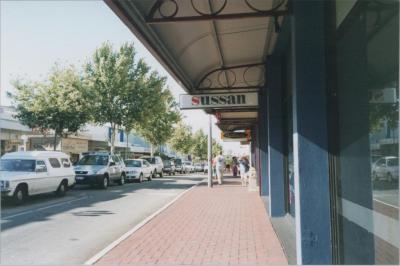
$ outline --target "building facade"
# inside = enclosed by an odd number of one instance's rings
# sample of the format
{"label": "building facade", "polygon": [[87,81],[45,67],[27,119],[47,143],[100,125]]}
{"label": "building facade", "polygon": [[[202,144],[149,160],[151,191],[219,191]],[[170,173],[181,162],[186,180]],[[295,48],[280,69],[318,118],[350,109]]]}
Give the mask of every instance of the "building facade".
{"label": "building facade", "polygon": [[141,1],[105,0],[109,6],[191,95],[258,91],[258,108],[210,108],[205,111],[218,117],[221,131],[233,133],[250,129],[252,133],[251,160],[259,175],[260,196],[264,199],[267,211],[291,263],[296,264],[399,264],[400,231],[399,214],[399,2],[394,0],[338,0],[316,1],[308,0],[252,1],[211,1],[207,4],[179,1]]}

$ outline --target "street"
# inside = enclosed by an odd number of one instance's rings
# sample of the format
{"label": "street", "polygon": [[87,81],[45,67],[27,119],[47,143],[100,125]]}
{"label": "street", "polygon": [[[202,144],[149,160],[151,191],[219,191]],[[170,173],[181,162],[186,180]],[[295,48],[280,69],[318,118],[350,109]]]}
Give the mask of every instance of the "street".
{"label": "street", "polygon": [[112,186],[105,190],[83,186],[77,186],[68,192],[66,197],[58,198],[52,194],[32,197],[24,205],[16,207],[2,201],[1,238],[1,264],[11,265],[36,264],[82,264],[91,257],[153,213],[175,198],[179,194],[204,179],[203,175],[196,174],[184,176],[180,175],[154,179],[150,182],[138,183],[129,183],[122,186]]}

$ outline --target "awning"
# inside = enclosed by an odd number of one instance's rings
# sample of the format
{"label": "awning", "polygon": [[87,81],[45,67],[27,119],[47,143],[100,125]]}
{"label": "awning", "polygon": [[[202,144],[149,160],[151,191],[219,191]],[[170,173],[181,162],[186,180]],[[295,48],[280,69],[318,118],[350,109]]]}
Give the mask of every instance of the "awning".
{"label": "awning", "polygon": [[[265,85],[265,64],[266,56],[272,52],[282,19],[289,11],[288,0],[142,0],[104,0],[110,7],[184,88],[190,94],[260,91]],[[222,130],[229,130],[233,128],[248,128],[257,121],[257,108],[242,111],[239,118],[224,118],[236,110],[218,110],[220,120],[218,124]],[[217,110],[206,110],[215,114]]]}

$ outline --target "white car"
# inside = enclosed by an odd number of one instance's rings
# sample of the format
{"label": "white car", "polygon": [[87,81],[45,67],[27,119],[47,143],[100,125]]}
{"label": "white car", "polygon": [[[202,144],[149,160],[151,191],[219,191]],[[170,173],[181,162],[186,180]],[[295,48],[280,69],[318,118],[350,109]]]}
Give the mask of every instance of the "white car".
{"label": "white car", "polygon": [[150,163],[153,167],[153,172],[152,170],[153,177],[157,177],[155,176],[158,175],[161,177],[163,177],[163,170],[164,166],[161,157],[157,156],[152,157],[146,156],[144,156],[140,158],[143,159],[144,159]]}
{"label": "white car", "polygon": [[188,161],[183,161],[182,164],[183,168],[183,172],[186,173],[191,173],[195,172],[195,168],[192,162]]}
{"label": "white car", "polygon": [[394,156],[385,156],[387,157],[383,157],[375,162],[372,167],[372,176],[373,180],[385,179],[390,182],[394,180],[398,180],[399,178],[399,158]]}
{"label": "white car", "polygon": [[44,193],[55,192],[62,197],[65,194],[69,186],[75,185],[75,174],[68,155],[61,152],[39,151],[31,151],[29,152],[16,152],[8,153],[1,157],[0,162],[0,188],[2,197],[9,197],[13,198],[16,204],[20,204],[24,202],[28,196]]}
{"label": "white car", "polygon": [[129,181],[137,180],[141,183],[146,177],[149,182],[152,178],[153,172],[152,174],[153,169],[152,165],[147,161],[143,159],[127,159],[129,160],[125,160],[126,172],[126,180]]}

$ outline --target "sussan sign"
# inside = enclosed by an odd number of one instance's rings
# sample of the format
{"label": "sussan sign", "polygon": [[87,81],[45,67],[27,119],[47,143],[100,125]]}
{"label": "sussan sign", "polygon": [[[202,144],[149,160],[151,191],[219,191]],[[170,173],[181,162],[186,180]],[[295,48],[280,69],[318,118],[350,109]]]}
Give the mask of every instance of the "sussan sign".
{"label": "sussan sign", "polygon": [[258,107],[258,93],[228,93],[226,94],[220,94],[198,95],[180,95],[180,109],[202,109],[215,108],[238,107]]}

